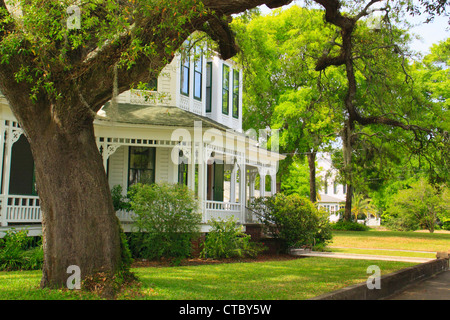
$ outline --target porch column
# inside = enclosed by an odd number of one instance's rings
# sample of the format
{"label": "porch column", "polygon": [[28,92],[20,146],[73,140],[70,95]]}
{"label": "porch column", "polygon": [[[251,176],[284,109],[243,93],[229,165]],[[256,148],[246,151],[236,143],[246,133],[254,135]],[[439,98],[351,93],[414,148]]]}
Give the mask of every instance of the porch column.
{"label": "porch column", "polygon": [[102,155],[104,168],[106,173],[108,174],[108,165],[107,167],[109,157],[116,152],[116,150],[121,146],[118,144],[111,144],[105,143],[102,145],[103,149]]}
{"label": "porch column", "polygon": [[246,223],[246,170],[245,159],[243,159],[239,167],[239,202],[241,206],[241,223]]}
{"label": "porch column", "polygon": [[195,142],[191,144],[190,154],[188,157],[188,186],[191,190],[195,192],[195,173],[196,153]]}
{"label": "porch column", "polygon": [[204,222],[207,222],[208,219],[206,209],[206,199],[207,177],[207,162],[206,151],[202,142],[198,144],[198,156],[197,160],[198,168],[198,199]]}
{"label": "porch column", "polygon": [[233,166],[230,179],[230,203],[236,203],[236,186],[237,174],[238,166],[236,162],[233,165]]}
{"label": "porch column", "polygon": [[260,180],[260,197],[264,197],[265,195],[265,177],[266,173],[264,169],[260,169],[262,170],[259,170]]}
{"label": "porch column", "polygon": [[0,222],[1,226],[7,226],[6,214],[7,204],[9,192],[10,176],[11,162],[11,153],[13,144],[18,141],[22,134],[23,130],[17,127],[13,127],[13,122],[9,120],[9,125],[5,126],[2,125],[1,131],[2,139],[6,136],[4,143],[4,153],[2,159],[4,158],[5,160],[2,164],[3,171],[2,192],[1,220]]}
{"label": "porch column", "polygon": [[250,171],[249,174],[249,198],[251,199],[255,197],[255,184],[256,172],[252,171]]}
{"label": "porch column", "polygon": [[277,193],[276,186],[276,173],[272,173],[271,176],[271,194],[273,195]]}

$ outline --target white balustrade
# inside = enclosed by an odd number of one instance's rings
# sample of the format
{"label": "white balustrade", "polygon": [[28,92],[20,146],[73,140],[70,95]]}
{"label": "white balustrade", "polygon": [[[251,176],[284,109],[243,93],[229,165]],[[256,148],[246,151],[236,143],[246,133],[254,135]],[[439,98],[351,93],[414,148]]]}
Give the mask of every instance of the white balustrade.
{"label": "white balustrade", "polygon": [[205,209],[204,222],[208,222],[209,220],[218,219],[225,219],[233,217],[239,221],[239,222],[243,223],[242,218],[242,213],[241,209],[242,207],[240,203],[234,203],[215,201],[205,201]]}
{"label": "white balustrade", "polygon": [[2,199],[2,208],[1,212],[3,217],[2,218],[4,224],[13,223],[41,223],[41,214],[39,201],[39,197],[35,196],[8,195]]}

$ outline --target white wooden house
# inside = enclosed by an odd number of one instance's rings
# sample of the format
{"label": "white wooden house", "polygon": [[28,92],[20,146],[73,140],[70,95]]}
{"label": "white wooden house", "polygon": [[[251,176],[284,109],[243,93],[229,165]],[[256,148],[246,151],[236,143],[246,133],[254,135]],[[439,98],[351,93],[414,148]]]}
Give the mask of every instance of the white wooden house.
{"label": "white wooden house", "polygon": [[[94,124],[98,147],[102,155],[110,186],[122,185],[124,193],[130,185],[138,182],[149,183],[156,182],[185,183],[197,194],[203,216],[202,230],[207,232],[209,219],[213,218],[234,216],[243,225],[253,222],[253,217],[246,209],[246,205],[253,196],[276,191],[276,176],[278,161],[284,158],[277,153],[260,148],[257,141],[242,133],[242,71],[230,60],[224,61],[217,57],[178,55],[161,73],[158,79],[149,85],[149,90],[130,90],[120,95],[113,101],[106,104],[99,112]],[[28,142],[12,113],[5,98],[0,95],[0,128],[3,146],[0,150],[0,165],[2,169],[1,190],[0,231],[13,226],[27,226],[31,234],[40,232],[41,213],[38,195],[35,190],[34,165]],[[117,212],[125,231],[129,231],[132,220],[132,212]],[[258,175],[261,181],[259,190],[255,190],[255,180]],[[266,176],[270,177],[270,190],[266,188]]]}
{"label": "white wooden house", "polygon": [[[329,212],[329,220],[332,222],[337,222],[341,217],[339,210],[345,208],[346,194],[346,185],[341,183],[338,181],[337,170],[333,168],[330,154],[324,153],[317,156],[319,172],[321,172],[319,177],[323,182],[323,188],[319,192],[319,196],[318,207],[324,209]],[[380,226],[380,218],[370,214],[365,220],[358,220],[359,223],[362,223],[368,226]]]}

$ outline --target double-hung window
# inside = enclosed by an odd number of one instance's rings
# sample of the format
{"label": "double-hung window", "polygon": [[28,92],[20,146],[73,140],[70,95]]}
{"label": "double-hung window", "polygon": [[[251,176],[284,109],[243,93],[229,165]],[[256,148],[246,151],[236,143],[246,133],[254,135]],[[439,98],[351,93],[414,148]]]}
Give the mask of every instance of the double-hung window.
{"label": "double-hung window", "polygon": [[223,67],[222,91],[222,113],[228,115],[229,113],[229,99],[230,79],[230,67],[224,64]]}
{"label": "double-hung window", "polygon": [[198,100],[202,100],[202,77],[203,59],[202,50],[198,48],[195,50],[194,71],[194,98]]}
{"label": "double-hung window", "polygon": [[188,53],[183,53],[181,63],[181,79],[180,88],[181,94],[188,96],[189,96],[189,87],[190,67],[190,58]]}
{"label": "double-hung window", "polygon": [[233,107],[232,114],[234,118],[239,118],[239,89],[240,85],[239,72],[238,70],[233,70]]}
{"label": "double-hung window", "polygon": [[156,149],[152,147],[138,147],[131,146],[129,149],[129,165],[128,186],[131,186],[137,183],[147,184],[151,184],[155,182],[155,165]]}
{"label": "double-hung window", "polygon": [[207,62],[206,69],[206,112],[211,112],[212,110],[212,62]]}

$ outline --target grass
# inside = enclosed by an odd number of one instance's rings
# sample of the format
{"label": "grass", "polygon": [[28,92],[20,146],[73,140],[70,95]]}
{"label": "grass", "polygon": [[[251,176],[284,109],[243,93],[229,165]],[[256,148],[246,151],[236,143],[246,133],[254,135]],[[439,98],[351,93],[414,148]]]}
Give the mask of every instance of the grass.
{"label": "grass", "polygon": [[371,229],[371,231],[333,231],[333,242],[328,246],[337,247],[357,248],[378,249],[404,250],[423,251],[427,251],[434,254],[438,251],[446,251],[450,250],[450,232],[436,233],[421,232],[379,231],[375,229]]}
{"label": "grass", "polygon": [[[369,275],[366,271],[369,265],[378,265],[384,275],[414,265],[413,263],[382,261],[354,260],[311,257],[286,260],[260,262],[232,263],[193,266],[134,268],[133,272],[141,279],[141,286],[129,288],[120,295],[119,299],[127,300],[136,299],[166,300],[304,300],[357,283],[365,282]],[[450,249],[450,233],[400,232],[371,230],[363,232],[351,231],[335,231],[333,241],[330,245],[335,252],[377,254],[434,258],[437,251],[446,251]],[[41,271],[19,271],[17,272],[0,272],[0,300],[82,300],[100,299],[96,294],[77,291],[39,289]],[[406,252],[401,250],[427,251],[425,252]]]}
{"label": "grass", "polygon": [[[193,266],[137,268],[133,270],[142,282],[141,286],[128,289],[120,295],[118,299],[182,300],[303,300],[350,285],[366,281],[368,277],[367,270],[369,265],[378,265],[384,275],[410,266],[415,264],[398,262],[353,260],[324,258],[300,258],[290,260],[261,262],[231,263]],[[44,290],[38,289],[41,273],[37,271],[25,272],[0,272],[0,300],[35,300],[99,299],[96,295],[82,292],[63,290]]]}

